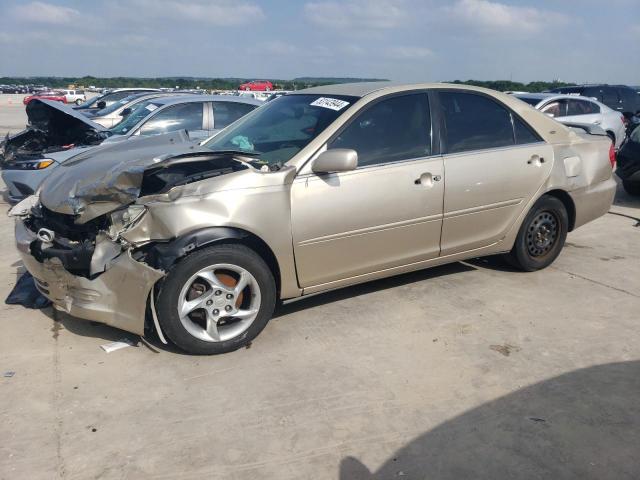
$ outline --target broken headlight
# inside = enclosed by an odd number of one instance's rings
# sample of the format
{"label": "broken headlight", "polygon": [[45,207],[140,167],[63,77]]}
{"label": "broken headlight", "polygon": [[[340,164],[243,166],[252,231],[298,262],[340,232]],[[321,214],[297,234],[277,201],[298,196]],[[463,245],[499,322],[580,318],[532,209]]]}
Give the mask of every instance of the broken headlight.
{"label": "broken headlight", "polygon": [[116,239],[121,234],[139,222],[148,209],[143,205],[137,205],[133,204],[126,208],[115,211],[109,215],[110,219],[109,235],[112,239]]}

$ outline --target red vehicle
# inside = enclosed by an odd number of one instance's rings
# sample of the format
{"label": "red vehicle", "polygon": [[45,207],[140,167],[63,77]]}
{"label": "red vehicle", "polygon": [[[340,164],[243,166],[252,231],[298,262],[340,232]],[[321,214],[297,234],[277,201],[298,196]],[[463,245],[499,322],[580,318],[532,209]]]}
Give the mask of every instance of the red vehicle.
{"label": "red vehicle", "polygon": [[238,88],[239,90],[250,91],[270,91],[274,89],[273,85],[270,81],[262,80],[255,80],[240,85]]}
{"label": "red vehicle", "polygon": [[68,103],[64,92],[43,92],[24,97],[23,102],[24,105],[27,105],[31,100],[36,99],[45,99],[54,101],[58,101],[64,103]]}

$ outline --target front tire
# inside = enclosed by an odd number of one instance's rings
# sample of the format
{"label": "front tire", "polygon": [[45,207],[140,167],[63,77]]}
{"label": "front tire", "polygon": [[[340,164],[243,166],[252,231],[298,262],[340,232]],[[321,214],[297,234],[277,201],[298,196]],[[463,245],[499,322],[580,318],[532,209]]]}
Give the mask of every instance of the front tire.
{"label": "front tire", "polygon": [[78,100],[75,100],[75,104],[77,105],[81,105],[83,102],[84,101],[80,99],[76,99]]}
{"label": "front tire", "polygon": [[217,354],[229,352],[248,345],[264,328],[272,316],[276,300],[276,290],[275,281],[269,268],[262,258],[252,250],[242,245],[224,244],[206,248],[188,255],[172,268],[157,294],[156,309],[161,328],[170,340],[181,349],[192,354]]}
{"label": "front tire", "polygon": [[569,224],[567,211],[563,203],[557,198],[550,196],[542,196],[533,206],[527,215],[521,226],[512,249],[506,256],[507,261],[516,268],[529,272],[545,268],[551,264],[561,252],[565,242]]}

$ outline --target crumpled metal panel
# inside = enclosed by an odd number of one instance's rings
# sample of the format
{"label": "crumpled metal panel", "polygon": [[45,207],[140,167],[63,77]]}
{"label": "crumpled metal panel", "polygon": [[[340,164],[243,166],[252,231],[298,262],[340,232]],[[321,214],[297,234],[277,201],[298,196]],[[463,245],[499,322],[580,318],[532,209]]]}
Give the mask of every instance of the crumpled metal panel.
{"label": "crumpled metal panel", "polygon": [[43,183],[40,190],[41,203],[52,211],[77,216],[76,223],[81,224],[135,201],[138,197],[145,170],[151,166],[166,162],[177,155],[204,153],[212,154],[190,140],[186,132],[182,131],[168,134],[129,140],[127,142],[101,146],[72,158],[53,171]]}

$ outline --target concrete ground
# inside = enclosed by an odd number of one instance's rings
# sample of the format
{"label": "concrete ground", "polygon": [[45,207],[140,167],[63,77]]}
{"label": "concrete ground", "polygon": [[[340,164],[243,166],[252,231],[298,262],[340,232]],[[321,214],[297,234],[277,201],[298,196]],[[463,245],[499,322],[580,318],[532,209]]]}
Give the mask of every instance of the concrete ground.
{"label": "concrete ground", "polygon": [[[459,263],[319,295],[283,307],[250,348],[217,357],[188,356],[167,348],[132,347],[106,354],[99,345],[135,336],[45,309],[41,311],[3,305],[0,310],[0,479],[327,479],[404,478],[408,479],[523,478],[638,479],[640,470],[640,201],[619,192],[610,213],[570,234],[563,253],[550,269],[534,273],[514,272],[495,259]],[[0,297],[6,298],[22,268],[13,244],[11,220],[0,215]]]}

